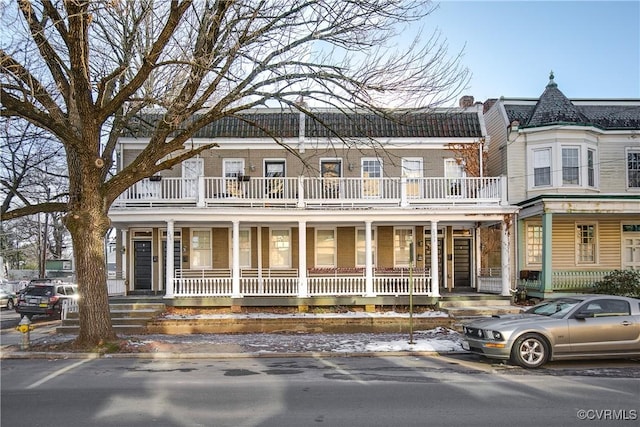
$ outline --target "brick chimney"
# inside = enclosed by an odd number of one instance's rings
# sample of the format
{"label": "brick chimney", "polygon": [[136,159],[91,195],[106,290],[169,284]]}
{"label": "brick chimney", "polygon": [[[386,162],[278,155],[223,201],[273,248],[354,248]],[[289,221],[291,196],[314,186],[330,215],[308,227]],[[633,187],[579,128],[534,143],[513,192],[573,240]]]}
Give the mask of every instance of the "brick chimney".
{"label": "brick chimney", "polygon": [[459,105],[461,108],[465,108],[472,107],[474,104],[474,97],[469,95],[466,95],[461,97],[459,101]]}

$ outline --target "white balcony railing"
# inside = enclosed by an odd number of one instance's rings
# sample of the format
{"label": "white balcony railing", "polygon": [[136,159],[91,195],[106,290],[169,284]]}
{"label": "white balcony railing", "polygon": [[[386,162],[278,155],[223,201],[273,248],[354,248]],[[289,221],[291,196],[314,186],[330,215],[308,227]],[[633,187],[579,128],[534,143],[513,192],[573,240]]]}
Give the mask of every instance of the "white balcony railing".
{"label": "white balcony railing", "polygon": [[456,204],[506,204],[506,180],[502,177],[489,177],[445,178],[439,177],[417,178],[344,178],[296,177],[269,178],[261,177],[243,177],[223,178],[217,177],[177,178],[153,177],[139,182],[120,195],[113,205],[114,209],[132,206],[150,207],[159,206],[196,206],[201,207],[227,205],[234,206],[290,206],[303,208],[328,205],[355,206],[386,205],[403,207],[439,204],[443,205]]}

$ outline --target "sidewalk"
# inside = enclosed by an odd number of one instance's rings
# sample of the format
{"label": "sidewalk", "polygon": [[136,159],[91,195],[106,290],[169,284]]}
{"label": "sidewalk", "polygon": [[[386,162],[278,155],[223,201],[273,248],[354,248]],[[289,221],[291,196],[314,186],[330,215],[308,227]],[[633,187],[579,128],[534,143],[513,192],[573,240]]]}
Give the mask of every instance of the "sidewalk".
{"label": "sidewalk", "polygon": [[117,351],[105,353],[84,353],[54,350],[75,339],[74,335],[51,334],[33,339],[29,350],[23,352],[18,344],[1,345],[1,359],[44,358],[114,358],[118,357],[159,359],[166,358],[222,358],[245,357],[321,357],[393,355],[454,353],[463,352],[461,344],[462,338],[460,334],[447,328],[439,327],[425,331],[413,331],[413,343],[409,343],[410,333],[355,333],[351,334],[305,333],[270,333],[166,335],[160,334],[134,335],[123,338]]}

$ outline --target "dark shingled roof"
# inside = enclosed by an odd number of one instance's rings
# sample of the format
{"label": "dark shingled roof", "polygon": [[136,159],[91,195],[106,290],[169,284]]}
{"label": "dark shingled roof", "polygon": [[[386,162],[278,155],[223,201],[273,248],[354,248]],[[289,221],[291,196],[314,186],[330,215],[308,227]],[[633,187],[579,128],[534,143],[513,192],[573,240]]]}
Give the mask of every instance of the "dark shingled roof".
{"label": "dark shingled roof", "polygon": [[[467,137],[478,138],[483,136],[478,115],[474,112],[452,111],[451,112],[397,113],[385,118],[372,114],[347,114],[336,112],[319,112],[305,118],[305,136],[312,138],[344,137],[348,138],[359,137],[380,138]],[[272,136],[287,138],[297,137],[299,133],[299,113],[287,112],[259,111],[242,112],[234,117],[225,117],[205,126],[194,135],[195,138],[261,138]],[[143,138],[149,137],[162,116],[158,114],[147,114],[137,118],[122,136]]]}
{"label": "dark shingled roof", "polygon": [[575,100],[571,102],[558,88],[551,73],[550,80],[543,93],[535,105],[525,104],[505,103],[505,109],[510,123],[517,119],[521,127],[538,127],[547,125],[558,124],[592,125],[604,129],[640,129],[640,105],[624,104],[614,105],[610,102],[600,101],[590,101],[588,106]]}

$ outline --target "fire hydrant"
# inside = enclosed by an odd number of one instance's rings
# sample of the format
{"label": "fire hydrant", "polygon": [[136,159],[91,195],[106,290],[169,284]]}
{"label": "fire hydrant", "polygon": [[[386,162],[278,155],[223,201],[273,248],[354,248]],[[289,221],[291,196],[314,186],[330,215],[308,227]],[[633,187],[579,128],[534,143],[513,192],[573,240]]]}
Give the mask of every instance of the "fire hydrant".
{"label": "fire hydrant", "polygon": [[21,346],[21,350],[25,350],[29,349],[30,345],[30,331],[34,329],[29,318],[25,316],[21,320],[19,324],[16,329],[23,334]]}

